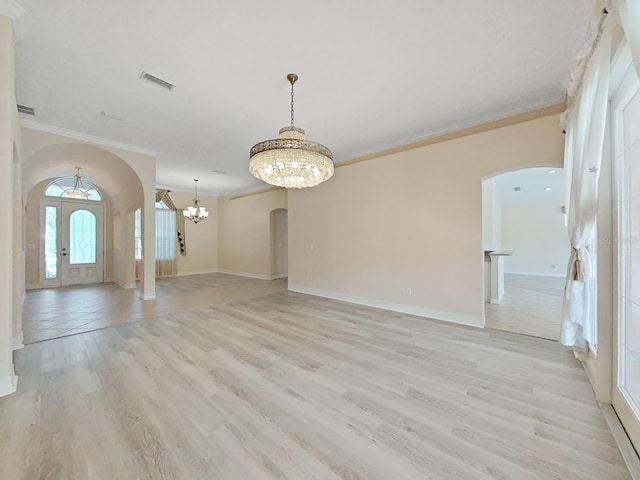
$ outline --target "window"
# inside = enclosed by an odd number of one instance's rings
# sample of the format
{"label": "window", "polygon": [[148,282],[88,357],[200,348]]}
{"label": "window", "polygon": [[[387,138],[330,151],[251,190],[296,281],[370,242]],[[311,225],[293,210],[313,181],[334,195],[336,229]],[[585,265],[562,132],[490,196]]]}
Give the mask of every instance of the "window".
{"label": "window", "polygon": [[141,230],[142,228],[141,209],[137,209],[134,214],[134,256],[135,260],[142,260],[142,235]]}
{"label": "window", "polygon": [[96,216],[91,212],[87,210],[77,210],[70,215],[69,226],[70,264],[75,264],[96,263],[96,245],[97,227]]}
{"label": "window", "polygon": [[45,206],[45,230],[44,237],[45,265],[45,279],[53,279],[57,278],[58,255],[57,242],[57,208],[54,206]]}
{"label": "window", "polygon": [[176,212],[169,209],[167,205],[163,202],[156,202],[156,236],[155,240],[156,252],[156,260],[172,260],[176,259],[176,240],[177,236],[176,223]]}
{"label": "window", "polygon": [[[75,183],[74,177],[64,177],[53,180],[45,189],[45,196],[68,198],[73,198],[66,191],[73,188]],[[82,181],[88,195],[87,201],[102,201],[101,195],[95,186],[87,181]]]}

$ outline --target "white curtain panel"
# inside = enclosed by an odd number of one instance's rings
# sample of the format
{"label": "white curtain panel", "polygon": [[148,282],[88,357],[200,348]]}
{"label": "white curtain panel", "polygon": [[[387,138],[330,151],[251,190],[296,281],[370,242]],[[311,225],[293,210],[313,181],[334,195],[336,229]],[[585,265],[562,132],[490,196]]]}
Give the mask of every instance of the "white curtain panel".
{"label": "white curtain panel", "polygon": [[618,0],[617,5],[620,20],[631,51],[633,61],[636,72],[640,78],[640,0]]}
{"label": "white curtain panel", "polygon": [[587,342],[594,343],[596,339],[595,312],[592,306],[592,297],[595,293],[592,267],[588,247],[593,238],[595,229],[598,203],[598,185],[607,117],[611,39],[611,35],[605,21],[604,30],[586,68],[580,91],[566,120],[565,157],[565,173],[568,183],[568,231],[572,250],[568,265],[561,325],[561,343],[577,350],[584,350],[588,348]]}
{"label": "white curtain panel", "polygon": [[156,236],[155,240],[156,254],[156,276],[158,277],[177,274],[176,237],[176,211],[167,209],[156,209]]}

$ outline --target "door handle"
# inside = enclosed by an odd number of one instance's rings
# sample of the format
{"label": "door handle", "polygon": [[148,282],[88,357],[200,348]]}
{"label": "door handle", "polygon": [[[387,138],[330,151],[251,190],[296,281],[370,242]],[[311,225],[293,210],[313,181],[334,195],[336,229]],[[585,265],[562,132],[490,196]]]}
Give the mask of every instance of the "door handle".
{"label": "door handle", "polygon": [[66,247],[65,249],[63,246],[61,255],[66,256],[67,256]]}

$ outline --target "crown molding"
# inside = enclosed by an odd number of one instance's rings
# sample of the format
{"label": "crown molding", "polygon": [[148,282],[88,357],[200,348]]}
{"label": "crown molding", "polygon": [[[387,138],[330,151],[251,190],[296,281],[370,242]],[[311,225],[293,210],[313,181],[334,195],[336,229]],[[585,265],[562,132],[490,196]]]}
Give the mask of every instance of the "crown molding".
{"label": "crown molding", "polygon": [[0,14],[9,18],[13,21],[14,31],[16,39],[24,38],[24,27],[23,23],[24,15],[27,12],[18,3],[13,0],[0,0]]}
{"label": "crown molding", "polygon": [[27,128],[38,131],[67,137],[85,142],[118,149],[141,154],[153,157],[157,157],[157,152],[133,145],[121,142],[111,140],[63,128],[41,123],[33,120],[21,118],[20,123],[21,127]]}
{"label": "crown molding", "polygon": [[[359,155],[352,155],[350,160],[335,162],[335,168],[345,167],[358,163],[430,145],[463,137],[536,119],[556,114],[560,114],[566,110],[566,102],[552,102],[538,105],[528,108],[511,110],[498,115],[486,117],[480,121],[470,122],[460,122],[448,128],[433,132],[425,136],[417,137],[398,144],[390,144],[373,152],[363,152]],[[560,131],[560,122],[557,127]]]}

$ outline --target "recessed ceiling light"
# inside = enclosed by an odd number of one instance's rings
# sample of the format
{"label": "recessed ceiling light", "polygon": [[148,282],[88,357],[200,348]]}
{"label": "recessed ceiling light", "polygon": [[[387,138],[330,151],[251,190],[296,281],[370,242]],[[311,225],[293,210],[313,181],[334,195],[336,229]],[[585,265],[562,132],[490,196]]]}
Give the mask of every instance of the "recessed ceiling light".
{"label": "recessed ceiling light", "polygon": [[545,187],[544,190],[546,191],[550,191],[553,189],[550,187]]}
{"label": "recessed ceiling light", "polygon": [[557,170],[553,169],[549,170],[548,171],[549,174],[553,174],[557,173]]}

